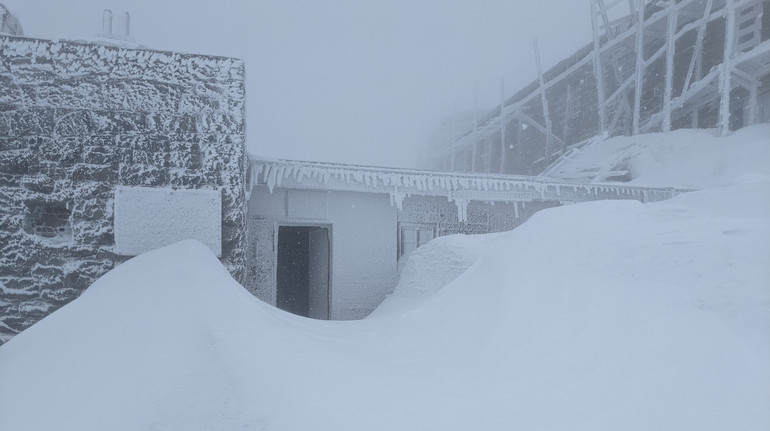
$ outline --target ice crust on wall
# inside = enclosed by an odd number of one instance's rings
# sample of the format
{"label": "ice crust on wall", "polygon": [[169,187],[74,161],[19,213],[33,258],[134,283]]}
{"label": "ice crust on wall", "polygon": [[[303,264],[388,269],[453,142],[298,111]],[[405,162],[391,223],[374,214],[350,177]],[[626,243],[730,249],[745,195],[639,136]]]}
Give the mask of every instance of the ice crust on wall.
{"label": "ice crust on wall", "polygon": [[[87,43],[0,36],[0,227],[0,344],[52,311],[75,298],[97,278],[127,258],[114,251],[113,210],[114,188],[120,185],[172,189],[216,188],[222,191],[222,261],[239,280],[244,275],[245,219],[245,74],[243,62],[237,59],[124,48]],[[58,203],[71,209],[72,240],[56,244],[29,232],[29,203]]]}

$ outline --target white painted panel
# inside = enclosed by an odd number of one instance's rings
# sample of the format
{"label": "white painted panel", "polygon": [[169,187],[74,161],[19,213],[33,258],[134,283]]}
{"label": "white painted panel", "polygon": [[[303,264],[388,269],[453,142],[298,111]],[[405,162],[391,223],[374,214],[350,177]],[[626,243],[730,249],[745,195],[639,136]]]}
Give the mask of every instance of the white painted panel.
{"label": "white painted panel", "polygon": [[288,213],[289,217],[295,219],[318,220],[325,220],[327,217],[327,199],[328,193],[324,192],[305,191],[295,190],[290,190],[288,196]]}
{"label": "white painted panel", "polygon": [[221,256],[221,215],[222,209],[221,194],[220,190],[176,190],[157,188],[131,187],[118,187],[115,192],[114,219],[115,252],[122,255],[135,255],[183,240],[194,239],[206,244],[217,256]]}

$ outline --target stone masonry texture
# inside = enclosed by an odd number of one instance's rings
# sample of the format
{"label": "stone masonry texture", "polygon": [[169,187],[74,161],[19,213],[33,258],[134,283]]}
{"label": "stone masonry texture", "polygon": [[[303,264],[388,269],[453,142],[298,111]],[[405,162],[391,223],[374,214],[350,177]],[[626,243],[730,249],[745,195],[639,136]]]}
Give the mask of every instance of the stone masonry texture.
{"label": "stone masonry texture", "polygon": [[[222,191],[222,261],[237,280],[243,280],[245,269],[245,174],[247,163],[245,147],[245,73],[243,61],[237,59],[115,47],[101,44],[0,36],[0,344],[79,296],[98,277],[130,257],[114,253],[113,218],[114,191],[117,186],[137,186],[176,189],[210,189]],[[53,238],[35,226],[47,216],[57,227]]]}

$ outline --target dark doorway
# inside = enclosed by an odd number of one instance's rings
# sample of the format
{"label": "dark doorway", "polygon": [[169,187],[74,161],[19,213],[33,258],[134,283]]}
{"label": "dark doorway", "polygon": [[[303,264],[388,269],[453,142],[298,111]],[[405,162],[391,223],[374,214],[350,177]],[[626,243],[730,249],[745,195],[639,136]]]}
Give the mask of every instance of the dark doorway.
{"label": "dark doorway", "polygon": [[312,226],[280,226],[278,233],[277,260],[277,304],[279,308],[297,315],[319,319],[329,319],[329,274],[330,252],[329,232],[327,228]]}

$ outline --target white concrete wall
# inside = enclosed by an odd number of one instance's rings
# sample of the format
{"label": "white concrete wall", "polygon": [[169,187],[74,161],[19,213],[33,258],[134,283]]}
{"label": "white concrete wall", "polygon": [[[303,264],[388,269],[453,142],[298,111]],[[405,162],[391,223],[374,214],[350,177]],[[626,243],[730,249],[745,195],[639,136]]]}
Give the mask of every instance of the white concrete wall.
{"label": "white concrete wall", "polygon": [[[253,189],[249,205],[249,226],[256,226],[270,220],[276,225],[318,225],[330,227],[332,256],[331,291],[331,319],[342,320],[363,318],[374,309],[393,289],[398,281],[397,262],[397,209],[390,204],[390,197],[386,194],[326,191],[287,190],[278,187],[271,194],[265,186],[257,186]],[[253,256],[264,261],[270,257],[263,255],[270,250],[266,243],[274,244],[276,230],[259,229],[262,235],[251,235],[250,248],[261,250]],[[266,291],[267,286],[255,286],[256,294],[268,302],[275,301],[274,265],[268,261],[267,266],[273,265],[273,277],[259,277],[264,283],[271,284],[272,292]],[[273,245],[271,253],[276,253]]]}
{"label": "white concrete wall", "polygon": [[385,194],[368,194],[349,192],[334,192],[329,195],[329,218],[333,223],[333,266],[332,319],[355,319],[365,317],[390,293],[398,282],[397,261],[397,209],[390,204],[390,197]]}

